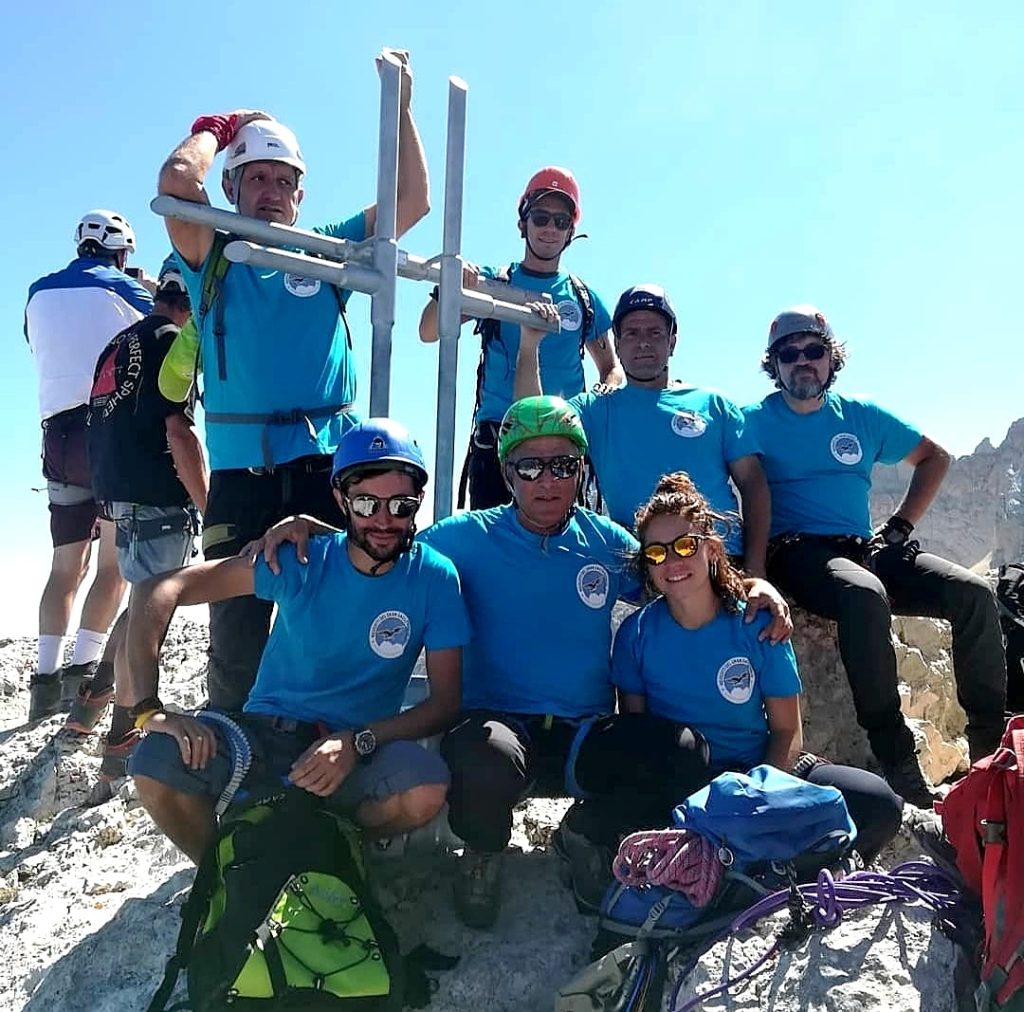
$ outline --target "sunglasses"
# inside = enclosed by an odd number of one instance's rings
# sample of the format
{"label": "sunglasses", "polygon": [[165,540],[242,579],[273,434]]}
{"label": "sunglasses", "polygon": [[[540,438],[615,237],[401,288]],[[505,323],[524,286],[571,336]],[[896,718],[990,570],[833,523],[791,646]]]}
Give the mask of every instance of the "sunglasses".
{"label": "sunglasses", "polygon": [[645,560],[652,566],[659,566],[667,561],[670,549],[678,558],[689,558],[695,555],[699,549],[701,541],[705,540],[708,535],[698,534],[685,534],[678,537],[668,545],[663,543],[652,542],[643,546],[642,553]]}
{"label": "sunglasses", "polygon": [[554,479],[563,480],[574,477],[578,474],[581,457],[573,455],[560,455],[549,458],[535,457],[524,457],[509,463],[520,479],[531,483],[541,478],[545,470],[549,470]]}
{"label": "sunglasses", "polygon": [[820,343],[815,343],[799,348],[790,346],[782,349],[776,353],[779,362],[787,365],[796,364],[802,355],[808,362],[820,361],[828,351],[827,345]]}
{"label": "sunglasses", "polygon": [[350,497],[346,496],[346,501],[354,514],[363,518],[369,518],[375,516],[379,511],[382,505],[386,503],[388,512],[392,517],[404,519],[411,517],[417,512],[421,504],[421,500],[417,497],[411,496],[393,496],[385,499],[369,494],[360,494]]}
{"label": "sunglasses", "polygon": [[573,220],[570,214],[562,212],[551,212],[541,209],[535,209],[528,212],[527,216],[530,222],[537,227],[542,228],[547,227],[552,221],[558,230],[565,231],[571,227]]}

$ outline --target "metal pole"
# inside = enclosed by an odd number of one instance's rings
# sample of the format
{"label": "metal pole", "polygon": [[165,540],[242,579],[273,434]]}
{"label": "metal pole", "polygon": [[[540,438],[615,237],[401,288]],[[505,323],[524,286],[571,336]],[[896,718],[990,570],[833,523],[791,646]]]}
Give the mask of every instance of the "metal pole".
{"label": "metal pole", "polygon": [[[358,264],[370,271],[373,267],[373,240],[361,243],[330,237],[313,232],[242,216],[234,212],[167,196],[159,196],[151,202],[151,209],[159,215],[206,226],[236,236],[244,237],[271,248],[286,246],[319,254],[329,260],[302,257],[302,275],[334,283],[335,274],[321,269],[340,262]],[[550,324],[522,308],[527,301],[550,301],[550,297],[495,281],[481,279],[475,288],[462,290],[462,314],[476,318],[494,318],[516,324],[526,324],[550,331],[558,330],[558,322]],[[401,251],[398,256],[397,274],[406,279],[439,283],[441,272],[436,258],[426,258]],[[371,293],[378,287],[361,287],[353,282],[352,289]]]}
{"label": "metal pole", "polygon": [[211,206],[164,195],[156,197],[150,204],[151,211],[161,216],[189,222],[254,240],[265,245],[277,247],[289,246],[330,257],[335,260],[350,260],[370,265],[369,249],[351,241],[323,235],[312,231],[261,220]]}
{"label": "metal pole", "polygon": [[453,76],[449,80],[443,240],[440,273],[438,316],[439,354],[436,435],[434,515],[435,521],[451,515],[453,500],[458,343],[461,326],[462,290],[462,259],[460,255],[464,182],[467,88],[465,81]]}
{"label": "metal pole", "polygon": [[381,279],[376,271],[356,264],[345,264],[312,257],[296,252],[265,247],[245,240],[234,240],[226,245],[224,252],[226,258],[230,261],[294,274],[304,278],[314,278],[336,286],[373,295],[381,286]]}
{"label": "metal pole", "polygon": [[400,113],[401,63],[385,50],[381,55],[381,85],[379,131],[378,178],[373,265],[381,279],[381,285],[373,295],[371,307],[372,341],[370,399],[370,417],[383,417],[389,414],[389,396],[392,329],[394,324],[397,265],[397,205]]}

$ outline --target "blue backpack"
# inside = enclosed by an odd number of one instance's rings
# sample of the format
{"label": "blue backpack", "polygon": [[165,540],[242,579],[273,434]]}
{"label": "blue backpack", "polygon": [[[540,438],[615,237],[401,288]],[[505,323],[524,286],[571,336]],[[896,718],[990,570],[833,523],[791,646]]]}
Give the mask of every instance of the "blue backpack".
{"label": "blue backpack", "polygon": [[768,765],[759,765],[746,774],[724,772],[673,810],[673,826],[698,833],[714,843],[725,872],[713,900],[703,908],[692,905],[682,893],[661,886],[633,887],[612,882],[603,898],[600,917],[601,932],[609,937],[656,938],[693,941],[716,932],[737,912],[757,899],[793,882],[812,881],[820,869],[846,860],[857,834],[841,794],[836,788],[815,785]]}

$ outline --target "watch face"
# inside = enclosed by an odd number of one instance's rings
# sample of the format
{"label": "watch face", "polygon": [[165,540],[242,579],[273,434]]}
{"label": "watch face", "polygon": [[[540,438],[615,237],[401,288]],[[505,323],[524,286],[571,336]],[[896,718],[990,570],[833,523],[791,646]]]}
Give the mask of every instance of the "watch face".
{"label": "watch face", "polygon": [[365,757],[370,755],[375,751],[376,745],[376,740],[375,736],[371,730],[367,729],[357,733],[353,739],[354,746],[358,755]]}

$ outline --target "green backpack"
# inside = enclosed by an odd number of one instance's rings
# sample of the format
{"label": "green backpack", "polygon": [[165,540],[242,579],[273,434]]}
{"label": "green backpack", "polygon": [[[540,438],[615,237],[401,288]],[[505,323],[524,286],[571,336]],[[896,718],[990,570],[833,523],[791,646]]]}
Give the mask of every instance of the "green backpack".
{"label": "green backpack", "polygon": [[367,886],[357,828],[306,791],[295,789],[226,814],[217,837],[204,856],[185,906],[176,951],[168,962],[164,979],[148,1010],[164,1011],[181,970],[187,971],[189,1001],[172,1006],[202,1012],[237,1010],[321,1009],[348,1012],[401,1012],[404,994],[403,963],[396,937]]}

